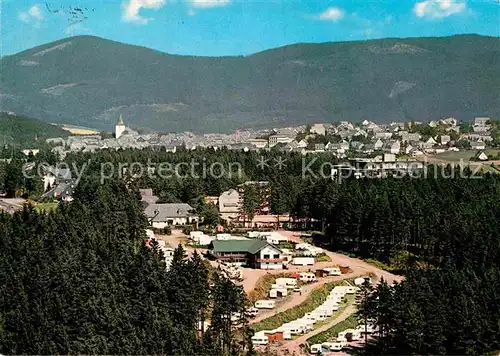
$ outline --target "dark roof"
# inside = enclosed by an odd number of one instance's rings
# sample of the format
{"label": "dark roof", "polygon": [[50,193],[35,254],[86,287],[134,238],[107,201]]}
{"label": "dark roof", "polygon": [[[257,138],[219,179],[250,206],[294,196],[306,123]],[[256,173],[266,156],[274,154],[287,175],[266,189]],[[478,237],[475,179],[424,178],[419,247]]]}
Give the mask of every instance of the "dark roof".
{"label": "dark roof", "polygon": [[267,246],[271,246],[276,249],[279,250],[278,248],[271,244],[263,240],[257,239],[248,239],[244,240],[214,240],[212,243],[214,253],[227,252],[237,252],[254,254],[258,252]]}
{"label": "dark roof", "polygon": [[169,218],[180,218],[184,217],[193,216],[194,214],[192,213],[193,209],[189,204],[181,203],[168,203],[166,204],[149,204],[145,209],[145,214],[148,218],[152,218],[153,221],[165,221]]}

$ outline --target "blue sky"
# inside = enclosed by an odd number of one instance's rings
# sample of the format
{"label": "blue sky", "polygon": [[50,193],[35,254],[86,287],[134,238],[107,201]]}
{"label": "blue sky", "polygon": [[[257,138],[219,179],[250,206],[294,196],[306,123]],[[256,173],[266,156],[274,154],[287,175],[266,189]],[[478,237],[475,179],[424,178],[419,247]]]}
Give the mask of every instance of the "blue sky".
{"label": "blue sky", "polygon": [[24,0],[0,0],[1,11],[0,34],[0,55],[8,55],[39,45],[74,35],[94,35],[122,42],[144,46],[170,53],[211,56],[230,55],[245,55],[271,48],[299,42],[349,41],[388,37],[442,36],[465,33],[476,33],[485,35],[500,36],[500,0],[340,0],[336,1],[314,0],[112,0],[101,1],[55,0],[42,1]]}

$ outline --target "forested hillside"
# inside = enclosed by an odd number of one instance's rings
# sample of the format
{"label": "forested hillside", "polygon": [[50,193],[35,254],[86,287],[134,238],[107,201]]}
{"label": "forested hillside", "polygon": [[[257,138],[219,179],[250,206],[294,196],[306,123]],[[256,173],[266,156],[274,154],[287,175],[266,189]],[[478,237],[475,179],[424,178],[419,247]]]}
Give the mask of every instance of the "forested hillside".
{"label": "forested hillside", "polygon": [[26,149],[37,148],[44,145],[47,138],[62,137],[67,137],[70,133],[57,126],[31,118],[15,115],[11,115],[4,112],[0,112],[0,144],[14,144]]}
{"label": "forested hillside", "polygon": [[131,127],[171,132],[191,131],[200,132],[229,131],[239,128],[259,128],[346,120],[360,122],[366,119],[380,122],[436,120],[443,116],[469,120],[475,115],[497,117],[500,113],[498,94],[500,87],[500,47],[498,38],[473,35],[462,35],[442,38],[397,38],[341,43],[297,44],[269,50],[246,57],[199,57],[170,55],[142,47],[128,45],[90,36],[73,37],[47,44],[1,59],[1,85],[2,109],[52,122],[81,125],[109,131],[121,113]]}
{"label": "forested hillside", "polygon": [[[0,215],[0,326],[0,353],[122,353],[211,354],[245,353],[249,330],[234,336],[223,322],[229,305],[237,311],[244,302],[240,289],[214,277],[210,296],[201,293],[193,285],[205,285],[207,270],[196,260],[178,263],[166,274],[158,252],[142,246],[145,223],[135,188],[152,188],[163,202],[188,202],[213,226],[219,219],[204,202],[203,196],[216,195],[247,180],[269,180],[269,206],[273,213],[289,212],[301,227],[323,230],[314,241],[326,248],[384,262],[405,275],[405,280],[391,290],[382,282],[367,305],[369,316],[378,322],[381,331],[364,352],[368,354],[484,354],[500,347],[500,176],[432,166],[420,178],[346,179],[340,183],[318,175],[323,163],[334,163],[328,155],[310,156],[307,165],[313,174],[303,175],[303,155],[273,151],[259,153],[222,150],[179,151],[174,154],[149,150],[104,150],[93,154],[77,153],[67,156],[67,163],[80,169],[85,164],[85,173],[74,202],[49,215],[38,215],[29,209],[12,217]],[[162,163],[199,162],[193,169],[188,165],[170,175],[148,174],[136,164],[135,169],[125,174],[117,168],[119,163],[142,163],[144,167]],[[214,328],[201,339],[196,336],[193,316],[210,314]],[[19,166],[15,159],[7,167],[12,188],[16,190],[24,185]],[[226,170],[211,176],[209,166],[217,161]],[[280,156],[287,163],[280,169],[271,166]],[[243,209],[253,209],[255,202],[247,198]],[[261,192],[255,191],[251,199],[260,199]],[[270,167],[258,167],[263,158]]]}
{"label": "forested hillside", "polygon": [[[37,214],[32,207],[11,216],[0,212],[0,353],[5,354],[130,354],[209,355],[251,354],[244,326],[241,332],[231,332],[231,313],[241,311],[247,300],[242,288],[210,271],[196,253],[190,260],[184,260],[182,248],[176,250],[171,267],[167,273],[162,253],[153,242],[152,249],[144,245],[146,220],[143,214],[138,191],[129,191],[123,183],[111,183],[101,186],[95,181],[83,180],[80,184],[73,203],[48,214]],[[198,322],[212,319],[212,327],[203,335],[197,334]]]}

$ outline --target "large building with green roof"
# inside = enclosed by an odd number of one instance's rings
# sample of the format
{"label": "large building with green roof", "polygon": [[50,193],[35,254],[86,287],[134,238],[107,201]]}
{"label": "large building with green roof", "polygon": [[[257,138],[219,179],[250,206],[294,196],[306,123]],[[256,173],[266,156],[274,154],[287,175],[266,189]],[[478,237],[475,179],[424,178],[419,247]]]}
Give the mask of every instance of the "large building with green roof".
{"label": "large building with green roof", "polygon": [[211,253],[217,260],[227,262],[235,263],[244,266],[261,269],[282,269],[284,260],[282,252],[280,249],[264,240],[256,239],[247,239],[243,240],[215,240],[211,243],[210,248]]}

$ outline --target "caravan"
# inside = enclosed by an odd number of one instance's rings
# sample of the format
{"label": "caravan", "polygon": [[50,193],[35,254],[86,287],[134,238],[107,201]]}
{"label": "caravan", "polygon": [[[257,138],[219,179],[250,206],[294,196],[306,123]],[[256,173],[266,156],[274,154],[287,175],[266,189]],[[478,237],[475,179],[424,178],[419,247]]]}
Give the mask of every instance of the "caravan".
{"label": "caravan", "polygon": [[273,309],[275,306],[275,301],[273,300],[257,300],[255,304],[255,308],[262,309]]}
{"label": "caravan", "polygon": [[316,281],[316,277],[314,273],[306,272],[301,272],[299,275],[300,280],[304,282],[314,282]]}
{"label": "caravan", "polygon": [[297,280],[294,278],[276,278],[275,284],[282,285],[288,288],[295,288],[297,285]]}
{"label": "caravan", "polygon": [[272,298],[279,298],[283,297],[287,295],[287,288],[283,287],[279,288],[274,288],[269,291],[269,297]]}
{"label": "caravan", "polygon": [[344,342],[349,342],[354,341],[361,340],[361,333],[359,330],[353,329],[348,329],[343,331],[338,334],[337,341]]}
{"label": "caravan", "polygon": [[255,333],[255,334],[251,339],[253,345],[266,345],[269,343],[269,339],[267,335],[266,336],[264,331],[262,331]]}
{"label": "caravan", "polygon": [[341,351],[345,346],[346,348],[347,344],[346,342],[340,342],[336,341],[338,342],[326,342],[322,344],[322,347],[330,351]]}
{"label": "caravan", "polygon": [[338,267],[331,267],[327,268],[323,268],[324,271],[328,272],[328,275],[333,276],[340,276],[341,274],[340,268]]}
{"label": "caravan", "polygon": [[318,354],[322,352],[322,344],[315,344],[310,346],[310,353],[313,354]]}

